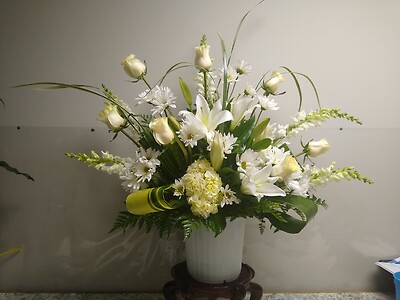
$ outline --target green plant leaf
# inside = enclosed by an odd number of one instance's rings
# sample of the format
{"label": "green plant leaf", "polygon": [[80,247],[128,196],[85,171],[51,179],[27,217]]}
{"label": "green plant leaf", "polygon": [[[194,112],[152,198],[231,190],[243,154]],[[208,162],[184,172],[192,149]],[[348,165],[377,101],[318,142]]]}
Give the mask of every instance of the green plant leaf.
{"label": "green plant leaf", "polygon": [[255,122],[256,121],[254,116],[253,116],[247,120],[243,121],[237,126],[235,128],[232,133],[238,139],[237,142],[238,146],[235,148],[239,148],[240,151],[246,144],[252,132]]}
{"label": "green plant leaf", "polygon": [[[277,230],[281,230],[290,233],[299,233],[308,223],[316,214],[318,210],[317,204],[311,199],[299,196],[290,195],[280,198],[275,198],[272,200],[268,200],[280,204],[286,209],[280,215],[281,218],[277,218],[274,214],[267,214],[267,217],[271,223]],[[291,210],[295,212],[300,218],[296,218],[289,214],[286,210]]]}
{"label": "green plant leaf", "polygon": [[253,146],[251,148],[256,151],[264,150],[264,149],[268,148],[271,144],[272,143],[271,139],[268,138],[260,140],[253,144]]}
{"label": "green plant leaf", "polygon": [[265,129],[268,125],[270,120],[270,118],[265,118],[254,128],[250,136],[250,139],[251,141],[260,136]]}

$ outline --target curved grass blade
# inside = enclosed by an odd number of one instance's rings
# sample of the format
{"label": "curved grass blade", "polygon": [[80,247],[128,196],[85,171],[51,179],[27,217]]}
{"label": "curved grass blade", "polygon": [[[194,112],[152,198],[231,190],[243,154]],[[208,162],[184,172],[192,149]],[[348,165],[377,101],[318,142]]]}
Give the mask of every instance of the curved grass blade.
{"label": "curved grass blade", "polygon": [[282,68],[288,71],[288,72],[292,77],[294,80],[298,91],[299,97],[299,104],[298,111],[300,111],[301,110],[303,98],[301,88],[298,80],[295,74],[297,73],[292,72],[288,67],[282,66],[280,67]]}
{"label": "curved grass blade", "polygon": [[251,11],[256,7],[265,1],[266,0],[262,0],[255,5],[244,15],[239,23],[235,33],[234,39],[232,43],[232,48],[231,46],[230,54],[228,60],[228,65],[229,65],[236,43],[241,27],[244,21]]}

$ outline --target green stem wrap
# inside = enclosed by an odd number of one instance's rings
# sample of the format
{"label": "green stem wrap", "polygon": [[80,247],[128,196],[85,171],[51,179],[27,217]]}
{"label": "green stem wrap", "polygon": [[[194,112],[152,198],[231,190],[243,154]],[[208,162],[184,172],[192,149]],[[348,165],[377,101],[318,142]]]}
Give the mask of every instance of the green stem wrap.
{"label": "green stem wrap", "polygon": [[166,201],[164,196],[170,189],[171,185],[163,186],[154,188],[150,188],[134,192],[129,195],[126,200],[126,206],[128,211],[133,214],[138,215],[145,215],[151,213],[163,211],[176,208]]}

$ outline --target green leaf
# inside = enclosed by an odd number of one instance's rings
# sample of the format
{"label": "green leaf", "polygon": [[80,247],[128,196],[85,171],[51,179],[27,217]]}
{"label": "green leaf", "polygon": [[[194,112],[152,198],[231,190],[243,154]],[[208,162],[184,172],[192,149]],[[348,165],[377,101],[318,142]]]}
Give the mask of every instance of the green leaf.
{"label": "green leaf", "polygon": [[255,117],[253,116],[250,118],[242,122],[237,126],[235,128],[232,133],[238,139],[237,143],[240,151],[246,144],[252,132],[255,122]]}
{"label": "green leaf", "polygon": [[251,148],[256,151],[264,150],[264,149],[268,148],[271,144],[272,143],[271,139],[268,138],[260,140],[253,144],[253,146]]}
{"label": "green leaf", "polygon": [[188,104],[190,108],[190,111],[192,108],[192,95],[188,86],[185,82],[180,76],[179,78],[179,82],[180,86],[183,96]]}
{"label": "green leaf", "polygon": [[[284,210],[280,216],[282,218],[278,218],[272,214],[267,215],[267,217],[273,226],[280,230],[284,231],[288,233],[297,233],[301,231],[316,214],[318,210],[317,204],[311,199],[299,196],[289,195],[282,198],[275,198],[272,200],[268,200],[276,203],[280,203],[284,209]],[[301,218],[296,218],[289,214],[288,213],[289,209],[293,211]]]}
{"label": "green leaf", "polygon": [[211,214],[205,221],[205,225],[211,230],[215,233],[215,236],[219,235],[226,227],[226,217],[222,215],[218,214]]}
{"label": "green leaf", "polygon": [[270,118],[266,118],[258,124],[253,130],[251,134],[250,139],[251,141],[260,136],[265,129],[268,125],[270,120]]}
{"label": "green leaf", "polygon": [[224,41],[220,35],[219,35],[221,46],[222,53],[223,69],[223,99],[222,108],[225,109],[227,104],[228,96],[228,91],[229,85],[228,87],[227,72],[228,64],[227,59],[227,55]]}
{"label": "green leaf", "polygon": [[4,161],[0,161],[0,167],[2,167],[8,171],[14,173],[18,175],[21,175],[25,177],[29,180],[30,180],[34,181],[33,177],[32,177],[28,174],[27,173],[23,173],[19,171],[15,168],[11,166],[6,162]]}
{"label": "green leaf", "polygon": [[188,162],[187,154],[186,150],[183,146],[180,141],[175,141],[167,146],[162,152],[158,159],[160,160],[161,164],[159,168],[162,170],[163,174],[167,175],[169,180],[172,182],[177,178],[181,177],[185,172],[187,168]]}

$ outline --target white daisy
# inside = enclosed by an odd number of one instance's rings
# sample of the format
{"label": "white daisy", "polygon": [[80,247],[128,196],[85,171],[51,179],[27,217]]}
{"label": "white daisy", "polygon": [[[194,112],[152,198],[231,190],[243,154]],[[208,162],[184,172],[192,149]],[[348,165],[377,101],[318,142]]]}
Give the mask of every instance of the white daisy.
{"label": "white daisy", "polygon": [[238,171],[244,173],[245,173],[252,169],[257,168],[260,162],[258,153],[251,149],[247,149],[243,154],[237,157],[237,161]]}
{"label": "white daisy", "polygon": [[229,188],[229,185],[226,185],[226,187],[221,187],[220,191],[222,196],[222,200],[220,204],[221,207],[223,207],[226,205],[231,205],[234,203],[238,204],[240,203],[240,199],[237,198],[235,194],[237,194]]}
{"label": "white daisy", "polygon": [[243,60],[240,60],[235,67],[236,72],[240,75],[246,75],[250,73],[252,68],[249,64],[249,63]]}
{"label": "white daisy", "polygon": [[268,97],[264,96],[257,95],[256,97],[260,106],[262,110],[266,110],[275,111],[279,109],[275,100]]}
{"label": "white daisy", "polygon": [[191,123],[187,122],[184,121],[180,130],[178,136],[183,143],[184,143],[186,147],[189,146],[192,148],[196,146],[198,141],[205,137],[205,132],[196,124]]}

